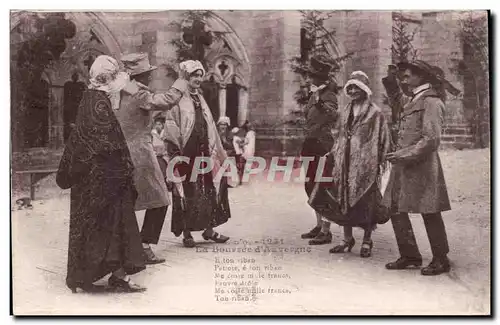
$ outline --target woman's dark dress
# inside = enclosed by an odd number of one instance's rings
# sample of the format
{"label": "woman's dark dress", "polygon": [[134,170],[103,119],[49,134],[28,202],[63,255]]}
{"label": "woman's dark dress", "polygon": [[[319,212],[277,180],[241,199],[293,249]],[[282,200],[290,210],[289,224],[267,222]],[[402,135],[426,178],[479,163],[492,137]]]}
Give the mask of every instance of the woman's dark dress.
{"label": "woman's dark dress", "polygon": [[[230,217],[230,212],[227,181],[223,178],[221,182],[219,197],[221,198],[217,204],[217,195],[214,185],[212,173],[208,173],[198,176],[195,182],[190,181],[191,176],[196,157],[210,157],[210,152],[207,128],[207,124],[203,115],[202,107],[199,99],[197,95],[192,95],[195,111],[195,121],[192,133],[184,148],[182,155],[190,158],[190,163],[178,163],[176,167],[181,177],[185,175],[186,177],[184,182],[182,182],[185,198],[184,205],[181,198],[173,190],[173,204],[171,230],[175,236],[180,236],[184,230],[191,231],[200,231],[210,227],[216,227],[227,222]],[[172,157],[180,154],[179,149],[169,145],[169,151],[174,150],[168,155]]]}
{"label": "woman's dark dress", "polygon": [[83,284],[89,284],[120,268],[124,268],[126,273],[133,274],[145,269],[144,258],[139,230],[134,210],[134,206],[137,195],[133,182],[133,167],[128,148],[107,96],[101,91],[89,90],[84,93],[79,110],[75,128],[72,132],[66,145],[56,178],[57,184],[64,189],[71,188],[70,218],[67,273],[66,283],[70,288]]}

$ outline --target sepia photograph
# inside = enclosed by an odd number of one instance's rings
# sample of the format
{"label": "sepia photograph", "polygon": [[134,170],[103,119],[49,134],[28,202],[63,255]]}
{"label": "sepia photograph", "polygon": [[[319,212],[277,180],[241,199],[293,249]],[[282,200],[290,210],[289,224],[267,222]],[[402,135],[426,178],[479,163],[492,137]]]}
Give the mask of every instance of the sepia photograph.
{"label": "sepia photograph", "polygon": [[491,141],[491,12],[487,10],[205,10],[139,10],[133,10],[10,10],[10,168],[11,316],[137,315],[184,316],[492,316]]}

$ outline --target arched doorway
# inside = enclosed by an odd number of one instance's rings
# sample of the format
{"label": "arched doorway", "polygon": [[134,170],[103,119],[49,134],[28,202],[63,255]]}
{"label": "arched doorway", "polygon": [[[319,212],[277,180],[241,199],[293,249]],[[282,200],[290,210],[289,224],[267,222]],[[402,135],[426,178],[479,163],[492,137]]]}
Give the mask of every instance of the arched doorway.
{"label": "arched doorway", "polygon": [[[56,32],[66,35],[62,42],[48,45],[58,49],[61,53],[58,57],[41,63],[32,65],[36,67],[27,69],[22,66],[22,61],[33,62],[33,58],[26,59],[24,48],[29,48],[29,54],[36,58],[38,48],[48,48],[43,39],[38,41],[37,37],[43,29],[42,23],[47,19],[47,13],[39,12],[24,12],[11,13],[11,89],[12,143],[13,151],[23,151],[40,148],[61,148],[69,132],[71,123],[75,121],[77,108],[83,91],[88,83],[89,69],[95,58],[102,54],[119,55],[121,51],[116,40],[96,14],[88,12],[82,13],[76,12],[54,13],[68,22]],[[73,30],[70,34],[64,26]],[[30,75],[26,77],[26,71],[30,71]]]}
{"label": "arched doorway", "polygon": [[248,96],[250,72],[250,66],[248,56],[242,42],[237,35],[226,22],[219,17],[212,13],[207,19],[206,23],[209,30],[220,32],[224,35],[215,40],[208,50],[205,56],[207,65],[207,73],[206,80],[203,85],[204,94],[216,121],[222,116],[229,117],[232,127],[239,126],[243,124],[248,118]]}

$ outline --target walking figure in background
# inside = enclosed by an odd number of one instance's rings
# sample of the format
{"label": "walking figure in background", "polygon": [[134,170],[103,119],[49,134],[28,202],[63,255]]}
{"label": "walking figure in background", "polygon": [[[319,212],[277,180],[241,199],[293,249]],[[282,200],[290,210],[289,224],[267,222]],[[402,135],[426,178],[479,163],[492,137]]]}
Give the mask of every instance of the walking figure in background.
{"label": "walking figure in background", "polygon": [[236,159],[236,164],[238,175],[239,185],[242,185],[242,180],[246,161],[244,157],[245,136],[243,128],[234,127],[231,132],[233,137],[232,141]]}
{"label": "walking figure in background", "polygon": [[255,156],[255,148],[256,134],[252,125],[249,121],[246,121],[241,128],[242,128],[245,133],[245,138],[243,150],[243,157],[245,160],[245,166],[249,168],[253,167],[251,166],[246,166],[246,161],[247,161]]}
{"label": "walking figure in background", "polygon": [[[205,74],[205,70],[200,62],[191,60],[180,63],[181,70],[188,81],[188,90],[184,92],[182,98],[177,106],[168,113],[165,128],[168,154],[171,159],[181,156],[189,158],[189,162],[179,162],[174,165],[174,171],[181,177],[185,177],[182,183],[177,183],[172,194],[173,200],[172,223],[171,229],[175,236],[183,235],[183,243],[185,247],[195,247],[196,243],[192,235],[193,231],[203,231],[202,236],[205,240],[209,240],[219,243],[225,243],[230,238],[220,234],[212,229],[227,222],[231,215],[228,196],[228,186],[226,176],[218,181],[215,176],[227,157],[209,107],[199,91],[201,83]],[[213,168],[207,173],[200,173],[192,180],[192,173],[201,166],[196,166],[197,158],[209,160]],[[206,163],[202,159],[202,164]]]}
{"label": "walking figure in background", "polygon": [[[330,73],[334,67],[327,63],[327,58],[320,56],[311,57],[311,70],[309,74],[312,82],[310,98],[305,110],[305,114],[307,122],[306,137],[301,149],[301,156],[312,158],[306,168],[306,175],[305,190],[309,198],[315,185],[316,175],[324,175],[324,170],[318,171],[320,164],[320,159],[332,149],[336,136],[336,124],[338,117],[338,103],[337,99],[338,87],[337,83],[331,79]],[[302,239],[310,239],[309,245],[318,245],[327,244],[332,242],[332,235],[330,229],[330,221],[324,219],[321,213],[316,210],[317,225],[310,231],[301,235]]]}
{"label": "walking figure in background", "polygon": [[[217,122],[217,126],[222,145],[227,154],[228,157],[234,157],[236,163],[236,152],[233,143],[233,134],[229,131],[230,121],[229,117],[225,116],[221,116]],[[228,188],[232,188],[237,185],[232,183],[229,179],[228,182]]]}
{"label": "walking figure in background", "polygon": [[233,140],[232,134],[233,133],[229,132],[230,121],[229,117],[223,116],[222,115],[217,123],[218,132],[223,146],[228,156],[233,157],[235,156],[235,152],[232,140]]}
{"label": "walking figure in background", "polygon": [[79,288],[88,292],[95,292],[101,289],[92,283],[111,273],[108,283],[113,291],[138,292],[146,289],[130,281],[129,276],[145,269],[141,240],[134,207],[137,196],[133,178],[134,169],[127,144],[119,124],[112,110],[112,98],[116,97],[126,84],[129,76],[124,73],[110,73],[109,67],[118,67],[116,60],[107,56],[100,56],[94,62],[90,70],[91,89],[84,92],[78,111],[75,128],[71,132],[62,157],[56,179],[58,186],[64,189],[71,188],[71,195],[67,273],[66,284],[74,293]]}
{"label": "walking figure in background", "polygon": [[168,158],[166,154],[166,148],[164,140],[165,138],[164,126],[165,122],[165,117],[159,116],[154,118],[154,126],[151,132],[153,149],[156,155],[159,166],[162,173],[167,186],[167,190],[171,191],[171,184],[167,180],[167,174],[166,176]]}
{"label": "walking figure in background", "polygon": [[[390,132],[382,111],[371,99],[372,94],[368,77],[363,71],[355,71],[351,75],[343,90],[352,101],[340,112],[339,125],[339,135],[330,153],[334,162],[332,174],[334,184],[332,208],[331,213],[323,213],[326,218],[344,227],[344,236],[343,243],[332,248],[329,253],[342,253],[351,250],[355,244],[355,240],[353,236],[353,227],[361,227],[364,231],[363,241],[360,251],[360,257],[370,257],[374,243],[371,238],[372,231],[376,228],[377,223],[384,223],[388,221],[387,213],[383,213],[381,206],[382,195],[380,189],[381,176],[386,164],[385,157],[390,148]],[[310,201],[314,201],[314,195]]]}
{"label": "walking figure in background", "polygon": [[398,68],[404,70],[401,86],[412,93],[411,97],[406,96],[398,85],[395,73],[391,70],[383,81],[391,106],[400,108],[400,115],[395,150],[386,156],[393,166],[384,198],[384,204],[390,208],[392,215],[391,219],[400,253],[400,259],[386,265],[387,269],[395,270],[404,269],[410,266],[422,266],[422,257],[419,251],[408,213],[420,213],[423,217],[433,256],[431,263],[421,270],[422,275],[436,275],[450,271],[450,264],[447,256],[449,249],[446,231],[441,212],[451,209],[443,172],[438,152],[445,106],[445,88],[452,92],[457,89],[444,79],[444,74],[440,68],[432,66],[425,62],[419,60],[411,63],[401,63]]}

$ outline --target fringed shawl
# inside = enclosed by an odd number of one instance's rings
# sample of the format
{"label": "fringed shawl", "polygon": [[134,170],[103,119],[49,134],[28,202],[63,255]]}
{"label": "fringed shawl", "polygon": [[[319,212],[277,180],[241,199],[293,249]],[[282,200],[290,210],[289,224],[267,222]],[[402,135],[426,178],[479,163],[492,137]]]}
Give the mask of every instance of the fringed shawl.
{"label": "fringed shawl", "polygon": [[[362,106],[358,115],[353,118],[352,123],[352,127],[349,132],[347,123],[352,107],[352,103],[349,103],[341,113],[340,119],[341,123],[339,137],[332,149],[332,153],[334,158],[334,166],[332,171],[333,181],[337,185],[336,199],[340,205],[342,213],[347,213],[347,209],[354,206],[373,185],[376,181],[380,187],[381,176],[387,165],[385,161],[385,155],[390,151],[390,136],[388,127],[381,109],[368,99]],[[350,138],[350,154],[346,158],[346,150]],[[346,174],[346,166],[350,166]]]}
{"label": "fringed shawl", "polygon": [[[188,93],[184,93],[178,105],[173,108],[167,115],[165,125],[165,141],[172,143],[180,149],[180,154],[183,154],[184,148],[192,133],[195,122],[195,112],[194,104]],[[217,193],[219,193],[220,185],[220,181],[215,177],[227,157],[226,151],[224,149],[215,123],[210,110],[202,95],[198,95],[201,103],[204,118],[207,124],[207,128],[209,144],[209,150],[213,167],[212,172]]]}

